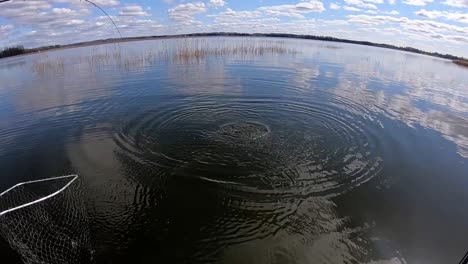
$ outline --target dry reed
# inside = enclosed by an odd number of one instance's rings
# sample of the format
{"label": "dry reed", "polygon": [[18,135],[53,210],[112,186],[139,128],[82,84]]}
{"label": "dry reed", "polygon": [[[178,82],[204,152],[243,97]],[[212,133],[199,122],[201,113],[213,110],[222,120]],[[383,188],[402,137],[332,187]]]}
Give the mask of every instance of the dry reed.
{"label": "dry reed", "polygon": [[108,49],[104,51],[93,48],[90,55],[64,58],[60,57],[56,58],[50,58],[47,56],[37,61],[33,65],[34,71],[39,74],[44,74],[48,72],[59,72],[64,70],[65,65],[69,63],[74,64],[86,65],[91,68],[103,67],[107,66],[114,65],[126,71],[131,71],[141,67],[145,67],[157,63],[200,63],[205,61],[209,57],[240,57],[244,59],[251,59],[257,57],[269,55],[295,55],[298,53],[295,49],[286,47],[283,42],[273,41],[252,41],[248,39],[237,42],[224,41],[213,46],[209,41],[196,39],[183,39],[170,46],[166,41],[159,42],[157,46],[153,46],[145,48],[145,52],[124,52],[120,49]]}
{"label": "dry reed", "polygon": [[463,66],[468,67],[468,61],[466,60],[454,60],[453,62],[456,64]]}

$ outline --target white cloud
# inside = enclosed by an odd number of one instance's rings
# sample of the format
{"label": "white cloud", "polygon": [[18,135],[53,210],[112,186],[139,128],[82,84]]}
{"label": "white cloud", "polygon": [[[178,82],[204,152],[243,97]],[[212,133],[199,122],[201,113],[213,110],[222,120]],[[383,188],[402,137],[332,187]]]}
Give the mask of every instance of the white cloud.
{"label": "white cloud", "polygon": [[344,6],[344,7],[343,9],[347,11],[356,12],[360,12],[361,10],[361,9],[354,7],[348,6]]}
{"label": "white cloud", "polygon": [[[459,54],[468,52],[465,47],[468,30],[468,26],[457,26],[457,23],[468,23],[466,12],[427,10],[419,8],[410,18],[400,17],[397,10],[383,11],[379,4],[387,3],[394,4],[397,0],[345,0],[341,3],[337,1],[327,2],[304,0],[296,0],[296,4],[287,4],[260,7],[256,9],[236,10],[222,8],[222,12],[214,11],[214,8],[226,7],[228,3],[224,0],[171,0],[174,5],[167,13],[170,20],[164,19],[168,24],[163,25],[151,18],[150,9],[145,5],[120,5],[126,1],[110,0],[93,0],[111,14],[124,37],[163,34],[182,34],[196,32],[231,31],[244,32],[287,33],[325,35],[348,38],[354,37],[371,41],[412,45],[422,48],[434,45],[434,50],[442,50]],[[27,47],[67,43],[118,36],[111,22],[94,7],[82,0],[14,0],[2,4],[0,14],[6,22],[0,23],[0,45],[8,45],[23,44]],[[324,3],[328,3],[326,7],[330,10],[342,9],[348,12],[362,12],[336,20],[307,18],[311,14],[325,11]],[[443,4],[455,7],[466,7],[467,0],[444,0]],[[408,4],[421,5],[429,3],[434,0],[404,0]],[[389,31],[389,38],[380,38],[385,35],[383,28],[398,28],[400,33]],[[202,15],[211,18],[203,23],[197,19]],[[421,16],[420,20],[414,19],[414,15]],[[98,14],[102,16],[96,18],[91,14]],[[421,45],[426,40],[427,46]],[[207,11],[213,11],[208,16]],[[340,13],[334,12],[334,16]],[[442,23],[437,21],[447,21]]]}
{"label": "white cloud", "polygon": [[377,6],[373,3],[367,3],[366,1],[360,0],[344,0],[345,3],[349,5],[353,5],[361,8],[368,9],[377,9]]}
{"label": "white cloud", "polygon": [[360,24],[362,28],[374,28],[377,26],[382,26],[393,27],[393,25],[397,25],[400,31],[399,37],[400,39],[405,35],[415,40],[431,42],[433,44],[434,41],[440,41],[441,45],[445,46],[449,42],[458,45],[465,44],[468,38],[464,35],[460,35],[460,33],[464,34],[468,34],[468,27],[461,27],[449,24],[428,20],[414,20],[404,17],[382,16],[356,15],[349,15],[348,18],[350,23],[356,24]]}
{"label": "white cloud", "polygon": [[0,31],[5,31],[13,29],[13,26],[11,25],[0,25]]}
{"label": "white cloud", "polygon": [[295,5],[289,5],[267,6],[258,8],[259,11],[265,12],[271,16],[286,16],[300,18],[304,18],[303,14],[307,14],[313,12],[323,12],[325,9],[323,3],[319,1],[311,0],[313,1],[301,2]]}
{"label": "white cloud", "polygon": [[316,21],[320,22],[321,25],[332,26],[338,26],[349,25],[348,21],[344,20],[329,20],[319,19]]}
{"label": "white cloud", "polygon": [[398,11],[394,10],[390,11],[383,11],[380,13],[391,15],[399,15],[400,13]]}
{"label": "white cloud", "polygon": [[123,7],[119,13],[120,16],[150,16],[150,14],[145,11],[144,11],[143,7],[142,7],[138,5],[131,5]]}
{"label": "white cloud", "polygon": [[194,15],[199,13],[203,13],[207,11],[206,6],[204,3],[200,2],[197,2],[193,3],[181,4],[172,9],[169,9],[169,13],[182,13],[190,15]]}
{"label": "white cloud", "polygon": [[428,11],[424,9],[422,9],[413,13],[415,13],[417,15],[425,17],[432,19],[434,19],[442,16],[442,12],[440,11]]}
{"label": "white cloud", "polygon": [[313,1],[303,2],[295,5],[295,9],[299,12],[307,13],[312,12],[321,12],[325,10],[323,3],[319,1],[317,1],[311,0]]}
{"label": "white cloud", "polygon": [[172,9],[169,9],[168,11],[170,18],[182,24],[189,25],[201,24],[199,23],[201,22],[194,20],[193,16],[197,14],[203,13],[207,12],[207,8],[205,4],[205,3],[200,2],[197,2],[193,3],[181,4]]}
{"label": "white cloud", "polygon": [[116,6],[120,4],[120,2],[116,0],[93,0],[94,3],[102,6]]}
{"label": "white cloud", "polygon": [[193,3],[181,4],[172,9],[169,10],[169,13],[174,13],[178,12],[187,14],[192,15],[205,12],[207,11],[206,6],[204,3],[200,2],[195,2],[197,3]]}
{"label": "white cloud", "polygon": [[404,0],[403,3],[409,5],[420,6],[424,6],[428,4],[428,3],[432,3],[434,1],[432,0]]}
{"label": "white cloud", "polygon": [[468,45],[468,37],[464,36],[446,36],[447,41],[448,40],[451,40],[456,42],[460,42],[467,43]]}
{"label": "white cloud", "polygon": [[2,3],[1,10],[1,14],[3,18],[15,20],[15,18],[23,16],[23,17],[35,15],[37,12],[44,11],[52,7],[47,1],[39,0],[36,1],[13,1]]}
{"label": "white cloud", "polygon": [[464,7],[468,8],[468,0],[446,0],[445,2],[441,2],[444,4],[450,6],[462,8]]}
{"label": "white cloud", "polygon": [[7,39],[12,29],[14,28],[13,25],[0,25],[0,37],[3,39]]}
{"label": "white cloud", "polygon": [[[1,16],[20,30],[14,31],[14,35],[10,34],[6,36],[1,29],[0,45],[9,45],[22,44],[27,47],[31,47],[47,45],[64,44],[103,38],[118,37],[117,32],[109,20],[107,16],[93,17],[89,17],[92,13],[90,9],[97,13],[101,12],[86,2],[84,7],[77,1],[72,1],[58,0],[62,4],[56,5],[51,0],[43,1],[39,0],[27,1],[20,0],[2,4]],[[124,36],[133,36],[155,34],[154,30],[163,26],[154,21],[150,22],[136,19],[128,15],[147,15],[142,8],[128,6],[113,10],[127,16],[113,16],[114,20]],[[107,5],[111,5],[119,2],[115,1],[99,1]],[[112,10],[108,9],[106,10],[112,14]]]}
{"label": "white cloud", "polygon": [[384,0],[364,0],[364,2],[372,3],[377,4],[383,4],[384,2]]}
{"label": "white cloud", "polygon": [[73,10],[68,8],[53,8],[47,1],[11,1],[13,2],[2,3],[2,9],[1,11],[2,17],[12,21],[17,26],[40,27],[48,28],[50,30],[64,26],[70,25],[69,21],[83,17],[90,14],[87,9],[77,9]]}
{"label": "white cloud", "polygon": [[420,10],[415,12],[413,12],[417,15],[431,19],[443,18],[447,20],[456,21],[454,22],[464,23],[468,24],[468,14],[464,13],[457,12],[439,11],[436,10],[430,11],[423,9]]}
{"label": "white cloud", "polygon": [[376,25],[388,23],[400,23],[408,20],[409,19],[405,17],[399,18],[387,16],[379,16],[359,15],[349,15],[347,16],[350,22],[365,24],[371,24]]}
{"label": "white cloud", "polygon": [[224,24],[239,23],[250,20],[255,19],[256,19],[262,16],[262,12],[258,11],[235,11],[229,8],[224,12],[222,12],[215,15],[208,15],[208,17],[214,18],[216,24]]}
{"label": "white cloud", "polygon": [[208,6],[217,8],[218,7],[222,7],[226,5],[226,2],[223,0],[210,0],[208,4]]}
{"label": "white cloud", "polygon": [[396,0],[388,0],[388,3],[392,5],[396,4]]}
{"label": "white cloud", "polygon": [[66,25],[71,26],[81,25],[85,23],[85,22],[86,21],[77,19],[73,19],[68,21],[67,20]]}
{"label": "white cloud", "polygon": [[[91,4],[84,2],[86,1],[78,0],[52,0],[52,2],[59,3],[68,3],[75,6],[87,6]],[[121,3],[117,0],[92,0],[92,2],[100,6],[116,6],[120,4]]]}
{"label": "white cloud", "polygon": [[150,30],[162,28],[163,26],[156,21],[149,19],[133,19],[125,22],[127,26],[127,28],[132,28],[132,30],[139,30],[144,34],[149,34],[144,32],[151,32]]}
{"label": "white cloud", "polygon": [[341,6],[339,4],[335,3],[330,3],[329,8],[333,10],[337,10],[341,8]]}
{"label": "white cloud", "polygon": [[68,8],[53,8],[52,11],[53,14],[60,15],[68,15],[76,13],[75,11]]}

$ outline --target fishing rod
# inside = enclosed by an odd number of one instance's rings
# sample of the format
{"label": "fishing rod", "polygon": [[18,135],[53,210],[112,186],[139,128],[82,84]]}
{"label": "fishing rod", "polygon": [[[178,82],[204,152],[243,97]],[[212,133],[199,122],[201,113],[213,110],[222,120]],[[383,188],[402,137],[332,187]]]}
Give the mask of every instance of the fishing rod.
{"label": "fishing rod", "polygon": [[[114,26],[119,34],[120,38],[123,39],[122,35],[116,24],[109,14],[102,8],[100,6],[93,2],[89,0],[82,0],[86,2],[87,2],[92,5],[98,8],[99,9],[107,16]],[[12,0],[0,0],[0,3],[8,2]]]}
{"label": "fishing rod", "polygon": [[108,14],[105,10],[98,5],[88,0],[84,0],[84,1],[89,3],[93,5],[99,9],[107,16],[114,26],[119,34],[121,39],[123,39],[122,35],[116,24],[113,20]]}
{"label": "fishing rod", "polygon": [[460,262],[459,264],[468,264],[468,251]]}

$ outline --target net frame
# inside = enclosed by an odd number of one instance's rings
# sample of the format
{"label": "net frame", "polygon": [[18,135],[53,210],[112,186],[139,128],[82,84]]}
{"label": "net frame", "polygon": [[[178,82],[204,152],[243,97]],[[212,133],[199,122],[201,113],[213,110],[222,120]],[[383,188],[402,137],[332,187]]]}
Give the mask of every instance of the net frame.
{"label": "net frame", "polygon": [[[17,184],[0,193],[0,205],[4,207],[0,214],[0,234],[8,243],[12,249],[18,253],[25,264],[84,264],[93,263],[93,252],[91,248],[90,235],[86,210],[81,198],[80,185],[76,174],[61,176],[22,182]],[[47,191],[41,191],[41,187],[46,187]]]}
{"label": "net frame", "polygon": [[21,182],[13,186],[1,193],[0,194],[0,199],[2,199],[2,196],[19,187],[24,185],[37,183],[42,182],[57,180],[59,179],[72,178],[65,186],[55,192],[51,194],[22,205],[11,208],[0,212],[0,217],[8,213],[36,204],[51,198],[59,194],[69,187],[73,182],[75,182],[78,177],[78,175],[74,174],[72,175],[60,176],[37,180]]}

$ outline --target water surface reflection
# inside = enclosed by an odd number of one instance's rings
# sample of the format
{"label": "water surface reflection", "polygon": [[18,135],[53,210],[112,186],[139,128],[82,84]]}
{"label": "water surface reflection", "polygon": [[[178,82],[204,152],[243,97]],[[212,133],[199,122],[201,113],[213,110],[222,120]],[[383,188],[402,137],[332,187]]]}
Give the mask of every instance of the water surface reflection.
{"label": "water surface reflection", "polygon": [[195,38],[134,42],[62,50],[2,60],[0,64],[0,76],[3,85],[0,89],[0,146],[1,190],[20,181],[76,172],[82,176],[98,263],[157,262],[202,263],[456,263],[465,253],[468,214],[462,202],[468,195],[463,188],[468,170],[468,76],[465,69],[438,59],[383,49],[312,41],[256,38]]}

